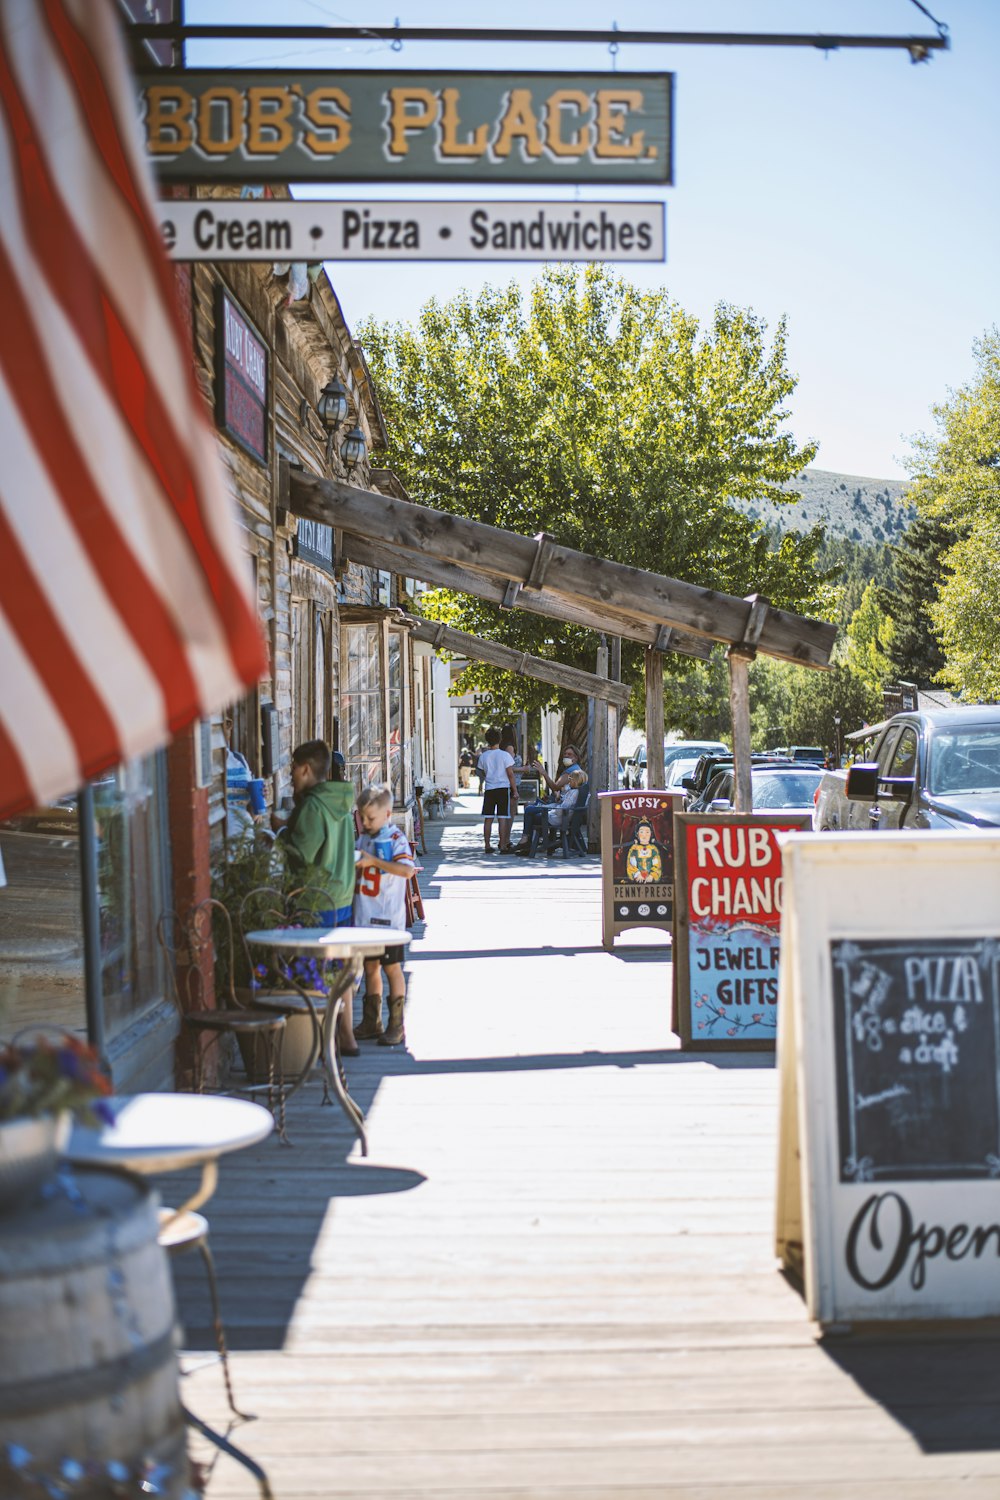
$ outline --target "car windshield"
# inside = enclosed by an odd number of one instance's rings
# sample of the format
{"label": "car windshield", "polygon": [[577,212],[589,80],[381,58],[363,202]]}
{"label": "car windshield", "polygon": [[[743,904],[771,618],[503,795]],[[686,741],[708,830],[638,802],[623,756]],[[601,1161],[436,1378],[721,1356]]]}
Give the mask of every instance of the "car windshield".
{"label": "car windshield", "polygon": [[682,778],[692,776],[698,762],[694,760],[676,759],[667,767],[665,781],[666,786],[679,785]]}
{"label": "car windshield", "polygon": [[822,772],[804,770],[779,774],[755,774],[752,779],[754,809],[811,809],[816,788],[822,778]]}
{"label": "car windshield", "polygon": [[933,736],[930,746],[928,788],[931,793],[942,794],[998,792],[1000,788],[1000,728],[990,723],[956,730],[942,730]]}

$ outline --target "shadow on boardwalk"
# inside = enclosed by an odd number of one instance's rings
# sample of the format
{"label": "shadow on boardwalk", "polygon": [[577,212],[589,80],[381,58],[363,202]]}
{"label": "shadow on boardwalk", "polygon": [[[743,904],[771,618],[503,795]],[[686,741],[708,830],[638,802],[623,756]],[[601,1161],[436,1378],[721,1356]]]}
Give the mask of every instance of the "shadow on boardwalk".
{"label": "shadow on boardwalk", "polygon": [[[280,1500],[742,1500],[995,1500],[1000,1493],[1000,1360],[996,1343],[968,1337],[816,1340],[799,1295],[777,1271],[773,1251],[777,1081],[770,1056],[760,1053],[681,1053],[669,1030],[669,949],[662,945],[602,950],[597,865],[476,857],[477,826],[458,818],[432,829],[440,848],[424,858],[428,927],[415,946],[407,1052],[368,1045],[348,1067],[351,1090],[368,1113],[372,1158],[361,1162],[339,1109],[322,1109],[313,1084],[290,1107],[291,1148],[270,1141],[224,1160],[210,1215],[238,1400],[260,1415],[237,1438],[267,1469]],[[197,1258],[175,1263],[188,1349],[214,1349]],[[226,1413],[218,1369],[207,1363],[184,1383],[189,1406],[222,1425]],[[231,1465],[218,1465],[208,1500],[253,1494]],[[179,1201],[179,1179],[162,1181],[168,1201]]]}

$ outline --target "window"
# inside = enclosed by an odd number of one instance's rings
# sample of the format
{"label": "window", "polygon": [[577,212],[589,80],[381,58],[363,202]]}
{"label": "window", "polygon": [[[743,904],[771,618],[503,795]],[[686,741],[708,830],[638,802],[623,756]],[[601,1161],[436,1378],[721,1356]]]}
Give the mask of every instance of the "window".
{"label": "window", "polygon": [[341,748],[346,760],[347,775],[359,790],[383,779],[382,736],[383,705],[380,651],[380,626],[375,623],[345,624],[342,635],[341,672],[342,687]]}
{"label": "window", "polygon": [[916,772],[917,752],[917,739],[914,730],[910,728],[904,728],[901,733],[894,752],[889,772],[890,777],[907,777],[914,776]]}
{"label": "window", "polygon": [[[394,804],[399,805],[404,801],[404,753],[402,638],[399,631],[390,630],[388,640],[388,712],[389,726],[388,745],[389,783],[393,792]],[[405,750],[409,751],[409,743],[407,738]]]}
{"label": "window", "polygon": [[159,915],[170,903],[166,898],[168,888],[162,756],[153,756],[123,765],[106,778],[93,784],[97,845],[100,952],[106,1040],[110,1041],[133,1022],[137,1015],[161,999],[167,993],[162,955],[155,933]]}
{"label": "window", "polygon": [[328,633],[325,613],[318,612],[315,621],[314,719],[314,737],[329,741],[328,724],[329,716],[327,654],[327,639]]}

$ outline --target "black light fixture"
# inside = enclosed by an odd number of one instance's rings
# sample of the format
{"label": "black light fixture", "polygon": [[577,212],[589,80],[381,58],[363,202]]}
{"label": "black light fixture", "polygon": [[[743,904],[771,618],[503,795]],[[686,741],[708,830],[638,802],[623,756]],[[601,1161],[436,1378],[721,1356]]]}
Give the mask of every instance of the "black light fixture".
{"label": "black light fixture", "polygon": [[334,431],[346,420],[349,410],[348,392],[337,377],[333,376],[323,389],[320,395],[317,407],[319,417],[328,432]]}
{"label": "black light fixture", "polygon": [[364,433],[357,423],[348,433],[340,449],[341,456],[348,470],[352,471],[366,457],[367,445]]}

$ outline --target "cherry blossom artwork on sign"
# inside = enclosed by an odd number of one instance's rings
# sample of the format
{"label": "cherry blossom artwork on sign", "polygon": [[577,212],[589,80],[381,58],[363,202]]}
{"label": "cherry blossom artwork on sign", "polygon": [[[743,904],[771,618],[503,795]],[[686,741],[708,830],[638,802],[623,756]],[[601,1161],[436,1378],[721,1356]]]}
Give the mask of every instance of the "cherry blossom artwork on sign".
{"label": "cherry blossom artwork on sign", "polygon": [[778,979],[781,944],[782,874],[781,854],[776,835],[810,827],[808,815],[680,815],[677,820],[677,917],[674,948],[675,1019],[684,1046],[773,1048],[777,1037]]}

